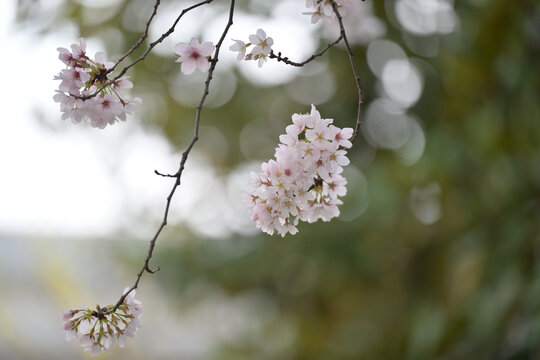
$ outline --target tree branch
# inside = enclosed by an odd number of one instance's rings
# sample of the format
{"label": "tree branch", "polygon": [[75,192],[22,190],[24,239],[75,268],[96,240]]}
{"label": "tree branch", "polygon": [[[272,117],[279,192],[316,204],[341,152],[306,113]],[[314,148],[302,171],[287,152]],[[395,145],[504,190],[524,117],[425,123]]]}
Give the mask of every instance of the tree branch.
{"label": "tree branch", "polygon": [[328,50],[332,47],[340,42],[343,38],[343,34],[339,34],[341,35],[333,42],[329,44],[319,52],[311,56],[305,60],[301,62],[295,62],[288,59],[288,57],[282,57],[280,52],[276,55],[272,49],[268,57],[272,59],[276,58],[278,62],[283,62],[289,65],[297,67],[302,67],[312,61],[316,58],[321,56]]}
{"label": "tree branch", "polygon": [[208,4],[215,0],[204,0],[182,10],[180,14],[175,20],[172,26],[155,41],[150,44],[148,49],[138,58],[136,60],[129,64],[120,71],[120,73],[111,80],[106,83],[92,94],[84,96],[73,96],[82,100],[86,100],[94,97],[100,93],[104,89],[112,84],[125,74],[128,70],[139,62],[145,59],[146,57],[156,45],[160,43],[171,34],[173,33],[175,29],[177,24],[184,15],[188,12],[203,5]]}
{"label": "tree branch", "polygon": [[[155,171],[158,175],[170,177],[174,177],[175,181],[166,200],[166,204],[162,221],[154,236],[150,242],[146,258],[143,265],[139,271],[135,283],[126,293],[122,295],[113,308],[109,309],[106,313],[111,313],[115,312],[129,294],[138,287],[139,282],[145,272],[154,273],[159,270],[159,267],[150,270],[149,263],[152,257],[156,242],[163,229],[167,224],[171,201],[177,189],[181,183],[181,176],[183,172],[186,161],[190,152],[198,138],[200,122],[200,118],[203,105],[209,93],[209,88],[216,65],[219,59],[219,52],[226,35],[233,23],[235,0],[231,0],[229,15],[228,21],[222,34],[215,48],[215,53],[213,57],[210,61],[211,63],[205,83],[204,91],[199,104],[196,109],[194,133],[193,137],[188,145],[182,154],[178,170],[174,175],[166,175]],[[208,3],[214,0],[208,0],[197,5]],[[180,16],[171,29],[173,29],[181,16]],[[181,15],[185,12],[183,11]]]}
{"label": "tree branch", "polygon": [[338,20],[340,28],[340,33],[343,38],[345,46],[347,50],[350,62],[355,79],[356,84],[358,92],[358,100],[357,119],[354,131],[350,141],[354,143],[358,136],[360,132],[361,120],[361,109],[363,101],[363,92],[361,84],[360,79],[356,66],[353,53],[347,37],[343,23],[342,17],[338,10],[338,7],[335,0],[329,0],[329,1]]}
{"label": "tree branch", "polygon": [[157,10],[160,4],[160,0],[156,0],[155,5],[154,3],[153,11],[146,24],[145,30],[137,42],[133,45],[131,49],[127,52],[116,62],[112,68],[108,70],[108,73],[114,71],[117,66],[128,56],[136,50],[144,41],[148,36],[149,27],[151,23],[157,12]]}

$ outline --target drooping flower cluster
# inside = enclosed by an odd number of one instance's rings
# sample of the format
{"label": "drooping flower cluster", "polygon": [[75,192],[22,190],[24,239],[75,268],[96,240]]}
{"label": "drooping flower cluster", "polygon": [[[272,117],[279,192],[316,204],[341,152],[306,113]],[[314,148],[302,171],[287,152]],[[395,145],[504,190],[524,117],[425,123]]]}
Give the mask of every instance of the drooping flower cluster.
{"label": "drooping flower cluster", "polygon": [[[325,20],[334,21],[336,18],[333,10],[332,5],[330,0],[306,0],[306,7],[310,8],[314,8],[314,10],[309,12],[302,13],[306,15],[311,15],[311,22],[314,24],[318,22],[321,18]],[[339,10],[341,15],[345,14],[346,10],[350,5],[352,0],[334,0]]]}
{"label": "drooping flower cluster", "polygon": [[214,45],[210,42],[203,42],[201,45],[197,39],[192,39],[189,44],[181,42],[175,46],[175,53],[179,55],[179,58],[175,61],[181,63],[181,71],[186,75],[190,75],[197,69],[203,73],[207,71],[210,66],[209,59],[214,50]]}
{"label": "drooping flower cluster", "polygon": [[63,47],[58,48],[60,60],[68,66],[53,78],[61,81],[59,88],[53,98],[55,102],[59,101],[63,120],[70,118],[75,124],[84,121],[94,127],[105,128],[107,124],[111,125],[120,120],[125,122],[126,116],[134,110],[134,104],[142,102],[139,98],[129,99],[121,94],[121,89],[132,88],[133,84],[126,77],[122,77],[107,86],[97,95],[85,100],[80,98],[92,94],[109,82],[108,76],[109,70],[114,64],[106,61],[104,52],[97,52],[94,60],[86,55],[86,42],[82,37],[77,44],[71,44],[71,51]]}
{"label": "drooping flower cluster", "polygon": [[[237,60],[258,60],[258,66],[262,67],[264,63],[267,59],[271,51],[271,47],[273,44],[273,39],[267,36],[264,30],[258,29],[255,34],[251,34],[249,37],[249,42],[247,44],[240,40],[233,40],[236,43],[228,48],[232,51],[238,51]],[[255,45],[249,54],[246,55],[247,49],[250,45]]]}
{"label": "drooping flower cluster", "polygon": [[[138,300],[134,299],[135,291],[132,291],[114,313],[107,314],[108,310],[114,307],[111,305],[101,309],[98,304],[96,310],[84,308],[62,312],[62,317],[65,322],[64,327],[67,341],[78,340],[80,345],[84,347],[85,351],[90,351],[93,356],[98,354],[103,350],[108,350],[112,344],[116,341],[120,347],[124,347],[126,343],[126,336],[134,337],[137,330],[140,326],[140,318],[142,314],[142,303]],[[125,294],[128,289],[123,292]]]}
{"label": "drooping flower cluster", "polygon": [[319,113],[313,105],[310,114],[292,114],[293,124],[287,126],[285,134],[280,135],[280,143],[275,151],[275,159],[261,164],[261,172],[251,174],[252,192],[245,198],[252,218],[261,230],[271,235],[276,231],[282,236],[288,233],[294,234],[298,232],[297,226],[300,220],[312,223],[320,219],[327,221],[339,215],[338,205],[343,204],[339,197],[345,196],[347,180],[341,175],[344,166],[350,164],[344,149],[353,146],[349,140],[354,132],[352,128],[339,128],[332,125],[333,119],[322,119]]}

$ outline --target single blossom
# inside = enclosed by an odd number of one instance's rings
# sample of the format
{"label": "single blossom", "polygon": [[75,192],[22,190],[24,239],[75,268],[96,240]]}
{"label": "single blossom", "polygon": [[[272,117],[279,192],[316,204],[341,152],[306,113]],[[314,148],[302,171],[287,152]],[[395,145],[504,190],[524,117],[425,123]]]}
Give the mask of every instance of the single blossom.
{"label": "single blossom", "polygon": [[252,51],[253,56],[256,56],[260,54],[269,55],[271,51],[271,47],[273,44],[273,39],[267,36],[264,30],[259,28],[256,33],[249,36],[250,42],[255,45],[254,49]]}
{"label": "single blossom", "polygon": [[300,220],[311,223],[320,220],[327,221],[339,215],[339,205],[343,203],[339,198],[346,194],[346,179],[341,175],[344,166],[350,163],[343,148],[352,134],[352,128],[341,129],[331,124],[334,120],[321,118],[320,114],[313,105],[310,114],[296,114],[292,116],[293,124],[286,127],[286,133],[279,137],[281,143],[276,148],[274,158],[261,164],[261,172],[252,172],[250,182],[252,192],[244,194],[243,198],[251,214],[251,218],[262,231],[272,234],[276,231],[283,237],[288,233],[294,234],[298,232],[297,226]]}
{"label": "single blossom", "polygon": [[238,51],[237,60],[239,61],[244,59],[246,55],[247,47],[246,43],[240,40],[233,40],[236,43],[229,47],[229,51],[230,50],[235,52]]}
{"label": "single blossom", "polygon": [[203,42],[201,45],[197,39],[192,39],[190,43],[178,43],[175,48],[175,53],[179,55],[179,58],[175,61],[181,63],[181,70],[183,74],[190,75],[197,69],[202,72],[207,72],[210,66],[209,59],[214,50],[214,45],[210,42]]}

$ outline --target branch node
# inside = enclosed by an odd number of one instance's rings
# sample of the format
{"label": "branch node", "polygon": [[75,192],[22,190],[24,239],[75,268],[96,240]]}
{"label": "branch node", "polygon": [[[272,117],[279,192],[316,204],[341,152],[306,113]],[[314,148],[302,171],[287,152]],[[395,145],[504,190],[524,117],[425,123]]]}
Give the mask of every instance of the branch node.
{"label": "branch node", "polygon": [[147,272],[153,274],[159,271],[160,271],[160,267],[159,266],[153,269],[151,269],[147,266],[146,265],[145,269]]}
{"label": "branch node", "polygon": [[278,62],[283,62],[288,65],[298,67],[302,67],[321,56],[332,47],[339,43],[344,37],[344,34],[341,32],[339,37],[333,42],[328,44],[319,52],[312,55],[304,61],[300,62],[291,61],[287,56],[282,56],[282,52],[278,52],[277,56],[272,49],[268,57],[272,59],[277,59]]}
{"label": "branch node", "polygon": [[175,178],[179,176],[178,173],[174,174],[168,174],[162,173],[157,170],[154,170],[154,173],[157,175],[164,177],[168,177]]}

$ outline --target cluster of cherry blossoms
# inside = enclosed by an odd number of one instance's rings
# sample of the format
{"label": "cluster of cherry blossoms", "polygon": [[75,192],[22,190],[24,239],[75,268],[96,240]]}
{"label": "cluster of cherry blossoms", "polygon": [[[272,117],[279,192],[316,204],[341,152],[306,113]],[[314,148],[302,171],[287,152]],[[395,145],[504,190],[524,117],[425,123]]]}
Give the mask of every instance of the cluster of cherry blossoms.
{"label": "cluster of cherry blossoms", "polygon": [[[90,351],[93,356],[99,354],[101,350],[108,350],[113,343],[117,340],[119,346],[123,348],[126,343],[126,336],[134,337],[137,330],[140,326],[139,318],[142,316],[142,303],[134,298],[136,292],[132,290],[115,312],[111,313],[106,312],[114,306],[110,306],[103,308],[97,306],[96,310],[84,308],[62,312],[62,317],[65,322],[64,327],[67,341],[78,340],[80,344],[86,351]],[[129,289],[125,289],[124,293]]]}
{"label": "cluster of cherry blossoms", "polygon": [[[126,77],[122,77],[111,83],[107,75],[114,64],[106,61],[105,54],[101,52],[96,53],[94,60],[86,55],[86,42],[82,37],[77,44],[71,44],[71,51],[63,47],[58,48],[60,60],[68,66],[53,78],[61,81],[59,88],[53,98],[55,102],[59,102],[63,120],[70,118],[75,124],[84,121],[95,127],[103,129],[107,124],[111,125],[120,120],[125,122],[126,116],[134,110],[134,104],[142,102],[139,98],[129,99],[121,94],[121,89],[132,88],[133,84]],[[86,99],[82,98],[91,95],[103,87],[102,91],[95,96]]]}
{"label": "cluster of cherry blossoms", "polygon": [[280,142],[275,151],[275,159],[261,164],[261,172],[251,174],[252,193],[246,195],[246,202],[251,213],[251,218],[261,230],[271,235],[276,231],[282,236],[288,233],[294,234],[298,232],[297,226],[300,220],[312,223],[320,219],[327,221],[339,215],[338,205],[343,204],[339,197],[346,195],[346,179],[341,175],[344,166],[350,164],[345,151],[339,147],[349,148],[353,145],[349,140],[354,132],[352,128],[339,128],[332,125],[333,119],[322,119],[319,113],[313,105],[310,114],[292,114],[293,124],[286,127],[286,133],[279,136]]}
{"label": "cluster of cherry blossoms", "polygon": [[[233,40],[236,43],[228,48],[232,51],[238,51],[237,60],[258,60],[258,66],[261,68],[269,56],[271,51],[271,47],[273,44],[273,39],[267,36],[264,30],[258,29],[255,34],[249,35],[249,41],[250,42],[246,43],[240,40]],[[249,54],[246,55],[247,48],[254,44],[254,47]]]}
{"label": "cluster of cherry blossoms", "polygon": [[[331,2],[330,0],[306,0],[306,7],[310,8],[314,8],[314,10],[309,12],[304,12],[303,15],[311,15],[311,22],[314,24],[318,22],[321,19],[332,21],[336,19]],[[336,5],[339,9],[341,15],[345,14],[346,10],[351,4],[351,0],[334,0]]]}

